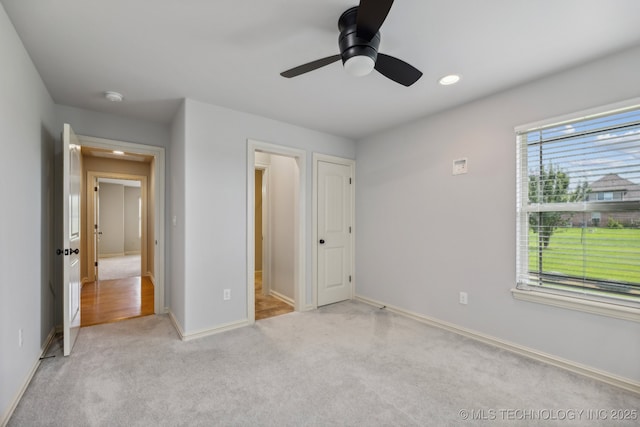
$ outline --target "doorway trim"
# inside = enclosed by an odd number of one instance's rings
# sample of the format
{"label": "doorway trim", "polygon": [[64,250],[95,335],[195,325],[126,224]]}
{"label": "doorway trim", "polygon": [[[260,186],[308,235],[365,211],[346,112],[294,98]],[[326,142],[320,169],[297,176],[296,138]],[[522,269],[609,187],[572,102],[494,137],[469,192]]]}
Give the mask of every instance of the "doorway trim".
{"label": "doorway trim", "polygon": [[306,197],[306,151],[289,147],[247,139],[247,146],[247,281],[247,317],[249,324],[255,323],[255,282],[254,278],[255,260],[255,167],[255,153],[260,152],[294,158],[298,167],[298,186],[296,194],[296,206],[294,222],[294,307],[295,311],[302,311],[308,309],[306,302],[307,298],[305,274],[306,258],[306,227],[307,221],[305,213]]}
{"label": "doorway trim", "polygon": [[154,269],[153,273],[154,283],[154,314],[166,313],[167,309],[165,305],[165,211],[165,148],[161,147],[94,137],[78,135],[81,145],[84,146],[109,150],[119,150],[134,154],[152,156],[154,160],[151,165],[151,176],[148,184],[153,195],[154,223],[155,248],[154,253]]}
{"label": "doorway trim", "polygon": [[318,210],[319,206],[318,199],[318,166],[319,162],[326,162],[333,163],[350,167],[352,183],[350,187],[351,193],[351,222],[352,226],[351,241],[351,279],[351,299],[355,294],[356,277],[355,272],[355,236],[356,232],[355,215],[355,168],[356,162],[352,159],[343,158],[314,152],[312,156],[312,234],[311,238],[313,242],[311,246],[312,254],[312,292],[313,308],[318,309]]}
{"label": "doorway trim", "polygon": [[[254,170],[258,170],[262,171],[262,255],[262,280],[263,294],[268,294],[271,286],[271,253],[270,249],[271,235],[271,216],[270,193],[270,164],[260,162],[256,160]],[[255,258],[254,260],[254,270],[255,268]],[[254,210],[255,213],[255,205]]]}

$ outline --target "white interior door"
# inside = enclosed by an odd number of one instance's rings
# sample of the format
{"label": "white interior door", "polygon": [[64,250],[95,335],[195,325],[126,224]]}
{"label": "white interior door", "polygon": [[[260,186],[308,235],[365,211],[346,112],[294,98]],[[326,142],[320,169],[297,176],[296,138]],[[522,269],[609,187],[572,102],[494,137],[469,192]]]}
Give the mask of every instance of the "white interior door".
{"label": "white interior door", "polygon": [[63,218],[63,237],[61,253],[63,257],[63,329],[64,355],[69,356],[77,338],[80,327],[80,293],[81,289],[80,272],[80,203],[81,181],[81,163],[80,144],[70,125],[65,124],[63,131],[63,189],[62,194]]}
{"label": "white interior door", "polygon": [[317,202],[318,216],[317,223],[318,228],[317,232],[318,280],[318,307],[352,298],[351,267],[352,240],[351,235],[352,228],[351,167],[346,165],[319,161],[317,172],[318,185]]}

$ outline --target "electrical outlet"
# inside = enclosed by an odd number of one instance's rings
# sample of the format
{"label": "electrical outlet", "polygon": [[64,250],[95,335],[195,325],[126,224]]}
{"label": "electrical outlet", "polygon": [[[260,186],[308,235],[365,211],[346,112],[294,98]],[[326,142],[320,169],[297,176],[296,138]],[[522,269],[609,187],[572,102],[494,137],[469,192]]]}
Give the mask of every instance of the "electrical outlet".
{"label": "electrical outlet", "polygon": [[19,329],[18,334],[18,344],[20,348],[23,346],[23,330],[21,329]]}
{"label": "electrical outlet", "polygon": [[468,294],[465,292],[460,292],[459,295],[459,303],[465,305],[469,304],[468,303]]}
{"label": "electrical outlet", "polygon": [[226,300],[230,300],[231,298],[230,289],[224,289],[223,294],[223,299]]}

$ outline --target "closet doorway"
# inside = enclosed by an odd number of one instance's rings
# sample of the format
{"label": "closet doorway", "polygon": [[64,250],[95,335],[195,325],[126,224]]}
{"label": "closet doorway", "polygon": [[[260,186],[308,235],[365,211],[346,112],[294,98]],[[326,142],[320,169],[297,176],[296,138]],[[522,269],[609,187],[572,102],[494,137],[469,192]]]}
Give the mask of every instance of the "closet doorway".
{"label": "closet doorway", "polygon": [[[256,161],[255,172],[255,204],[254,208],[255,232],[255,315],[255,321],[284,314],[294,311],[294,303],[293,298],[288,296],[283,293],[278,283],[272,283],[273,279],[282,281],[283,267],[281,262],[277,265],[272,265],[272,260],[279,258],[271,256],[272,243],[276,240],[282,240],[282,233],[289,234],[293,241],[293,223],[286,218],[284,222],[289,224],[290,229],[279,230],[274,234],[272,230],[273,226],[273,215],[279,213],[271,211],[269,182],[271,182],[271,156],[261,154],[257,156],[261,161]],[[277,188],[275,194],[282,194],[284,189],[286,195],[287,188]],[[277,274],[271,275],[272,270],[276,270]],[[290,194],[291,201],[294,194]],[[278,225],[284,224],[281,220]]]}
{"label": "closet doorway", "polygon": [[[247,317],[250,324],[262,317],[260,304],[263,297],[271,297],[289,306],[286,311],[301,311],[307,309],[305,278],[305,233],[306,225],[304,211],[306,196],[306,151],[252,140],[247,140],[247,147],[247,286]],[[262,227],[262,234],[256,233],[256,226]],[[259,225],[256,217],[263,217],[263,223]],[[262,246],[262,255],[256,248]]]}

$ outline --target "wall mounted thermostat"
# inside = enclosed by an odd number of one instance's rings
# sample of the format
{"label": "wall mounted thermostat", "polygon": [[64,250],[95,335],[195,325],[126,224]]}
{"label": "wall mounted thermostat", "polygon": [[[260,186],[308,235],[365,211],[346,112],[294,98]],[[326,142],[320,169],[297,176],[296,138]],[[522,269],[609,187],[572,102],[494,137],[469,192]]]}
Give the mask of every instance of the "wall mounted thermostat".
{"label": "wall mounted thermostat", "polygon": [[467,158],[460,158],[462,159],[457,159],[453,160],[453,169],[452,174],[455,175],[466,174],[468,170],[467,169]]}

